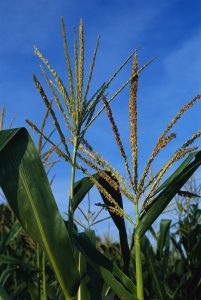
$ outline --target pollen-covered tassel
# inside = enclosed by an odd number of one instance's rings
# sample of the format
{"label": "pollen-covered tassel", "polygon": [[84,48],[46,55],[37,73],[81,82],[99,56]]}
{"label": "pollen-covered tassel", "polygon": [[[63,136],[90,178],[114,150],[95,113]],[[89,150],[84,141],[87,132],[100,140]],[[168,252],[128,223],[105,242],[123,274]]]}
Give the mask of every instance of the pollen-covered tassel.
{"label": "pollen-covered tassel", "polygon": [[70,153],[68,147],[66,143],[65,137],[62,131],[58,121],[55,113],[52,108],[50,103],[42,87],[41,83],[40,83],[35,75],[33,75],[33,78],[37,88],[46,106],[49,110],[53,120],[53,122],[55,126],[60,137],[61,141],[64,146],[67,156],[71,157],[70,156]]}
{"label": "pollen-covered tassel", "polygon": [[80,105],[82,97],[83,84],[84,74],[84,34],[83,23],[82,19],[80,19],[79,34],[79,67],[78,65],[79,73],[79,79],[78,77],[79,83],[79,95],[77,101],[79,111],[80,109]]}
{"label": "pollen-covered tassel", "polygon": [[26,119],[27,124],[31,127],[31,129],[35,131],[37,133],[52,146],[55,152],[56,153],[57,153],[59,157],[63,158],[66,161],[70,161],[71,163],[71,157],[69,156],[65,153],[59,148],[58,147],[50,138],[51,137],[47,137],[35,124],[33,124],[30,120]]}
{"label": "pollen-covered tassel", "polygon": [[[110,165],[108,161],[107,161],[96,151],[93,148],[84,138],[82,141],[83,145],[79,145],[79,150],[87,156],[92,160],[98,165],[105,170],[110,172],[113,178],[117,179],[123,190],[128,191],[128,194],[132,195],[129,192],[132,188],[131,184],[122,176],[119,173],[114,167]],[[132,198],[133,200],[133,197]]]}
{"label": "pollen-covered tassel", "polygon": [[138,190],[139,195],[141,195],[143,190],[145,179],[147,178],[148,172],[150,168],[151,164],[162,148],[166,147],[169,142],[173,139],[176,138],[176,133],[171,133],[169,136],[165,137],[164,138],[159,140],[155,147],[155,148],[151,154],[151,155],[147,163],[143,173],[142,178],[141,178],[139,183]]}
{"label": "pollen-covered tassel", "polygon": [[197,101],[201,99],[201,94],[196,95],[191,101],[190,101],[180,109],[180,110],[177,114],[168,125],[162,134],[160,138],[163,138],[167,133],[175,124],[189,108],[193,106]]}
{"label": "pollen-covered tassel", "polygon": [[138,67],[137,52],[135,52],[133,63],[132,71],[132,75],[136,74],[131,81],[130,90],[129,110],[130,120],[130,141],[132,153],[132,157],[133,171],[135,190],[137,188],[138,178],[138,151],[137,130],[137,100],[138,80]]}
{"label": "pollen-covered tassel", "polygon": [[108,102],[105,96],[103,96],[103,103],[105,104],[107,115],[112,127],[112,129],[114,133],[115,139],[119,148],[121,155],[124,161],[125,166],[127,173],[128,174],[131,185],[133,185],[133,182],[129,167],[128,160],[127,162],[127,157],[122,143],[118,129],[113,117],[112,112],[112,111]]}
{"label": "pollen-covered tassel", "polygon": [[5,111],[5,107],[3,104],[0,117],[0,130],[4,129],[3,128],[3,126]]}
{"label": "pollen-covered tassel", "polygon": [[182,148],[185,149],[186,148],[193,143],[194,143],[195,140],[201,136],[201,130],[198,131],[189,139],[182,145]]}

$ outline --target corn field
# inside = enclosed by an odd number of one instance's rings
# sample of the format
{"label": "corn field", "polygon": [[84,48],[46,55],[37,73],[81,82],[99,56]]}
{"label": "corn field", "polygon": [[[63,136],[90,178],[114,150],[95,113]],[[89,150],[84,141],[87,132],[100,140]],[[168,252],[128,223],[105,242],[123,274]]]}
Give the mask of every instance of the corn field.
{"label": "corn field", "polygon": [[[80,21],[78,38],[75,31],[74,42],[74,61],[70,60],[69,50],[64,21],[62,18],[62,34],[68,81],[67,86],[38,48],[33,49],[40,62],[44,85],[34,73],[33,78],[36,87],[46,108],[46,112],[40,126],[36,125],[34,121],[26,120],[29,129],[38,135],[38,144],[34,143],[27,128],[13,128],[12,122],[9,130],[4,128],[5,106],[2,107],[0,119],[0,186],[7,203],[1,205],[0,238],[0,299],[64,299],[68,300],[109,299],[133,300],[154,299],[199,299],[201,288],[201,280],[199,272],[201,264],[199,186],[192,184],[192,176],[201,164],[201,152],[195,144],[201,135],[201,130],[186,138],[185,142],[174,150],[173,155],[153,172],[152,166],[161,151],[176,140],[177,134],[174,130],[176,124],[191,107],[197,104],[201,98],[201,94],[196,95],[186,103],[164,129],[157,141],[142,172],[138,172],[141,165],[139,160],[138,137],[139,128],[137,104],[139,76],[152,64],[154,59],[149,60],[145,65],[139,66],[138,60],[139,50],[135,50],[103,84],[95,91],[91,91],[91,85],[99,43],[98,37],[87,78],[85,74],[85,40],[83,22]],[[123,174],[94,148],[87,138],[87,133],[94,123],[103,113],[107,115],[121,159],[125,169]],[[66,204],[67,219],[65,221],[59,211],[51,188],[52,180],[49,175],[52,169],[60,161],[64,161],[71,166],[69,200]],[[111,102],[115,101],[128,86],[130,90],[128,102],[130,151],[131,158],[127,153],[111,107]],[[108,218],[99,221],[105,222],[109,217],[118,231],[119,241],[114,243],[110,237],[105,240],[97,235],[91,228],[98,220],[99,215],[102,210],[108,211]],[[82,210],[81,203],[85,201],[94,186],[100,195],[102,202],[97,204],[97,211],[91,215]],[[132,60],[132,70],[124,82],[113,95],[108,96],[111,84],[118,74]],[[164,211],[173,200],[177,214],[177,222],[161,217]],[[78,209],[89,224],[84,227],[75,216]],[[133,208],[133,214],[128,213],[124,208],[125,201],[129,201]],[[153,224],[160,217],[160,228],[155,230]],[[132,227],[132,236],[128,236],[127,223]],[[52,122],[51,131],[46,125],[49,118]],[[47,97],[46,88],[52,97]],[[84,175],[78,179],[78,172]]]}

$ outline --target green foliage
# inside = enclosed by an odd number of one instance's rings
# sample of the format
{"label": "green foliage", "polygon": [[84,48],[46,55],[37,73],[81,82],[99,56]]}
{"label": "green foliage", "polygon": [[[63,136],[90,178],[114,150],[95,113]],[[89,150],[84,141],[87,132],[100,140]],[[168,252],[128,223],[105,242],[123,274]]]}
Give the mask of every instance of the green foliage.
{"label": "green foliage", "polygon": [[[130,253],[126,229],[125,222],[121,215],[112,213],[109,208],[108,211],[111,217],[119,232],[119,236],[121,248],[122,257],[124,264],[124,268],[123,268],[125,273],[128,274],[129,263],[130,257]],[[84,178],[75,183],[74,202],[73,201],[74,211],[78,205],[79,205],[86,195],[94,185],[91,181],[89,177],[84,177]],[[121,209],[123,210],[123,204],[122,197],[118,190],[116,190],[110,185],[109,185],[107,181],[99,175],[98,174],[94,174],[93,176],[98,182],[116,201]],[[106,210],[109,207],[114,207],[114,205],[111,205],[107,198],[104,194],[100,192],[102,198],[104,203],[103,206]],[[108,172],[105,173],[112,178],[111,174]]]}
{"label": "green foliage", "polygon": [[[144,236],[141,244],[143,256],[143,278],[145,289],[145,298],[150,299],[186,299],[198,300],[200,293],[200,273],[201,257],[200,253],[201,227],[201,214],[199,198],[192,199],[188,198],[178,197],[175,209],[178,208],[178,213],[176,223],[171,225],[171,220],[161,220],[160,225],[160,229],[158,232],[152,231],[153,235],[148,238]],[[36,294],[38,277],[41,273],[41,269],[37,269],[36,258],[36,245],[22,229],[15,235],[9,241],[1,250],[0,270],[1,276],[1,293],[8,294],[11,299],[36,299],[36,296],[30,297],[34,289]],[[121,268],[123,269],[120,245],[112,240],[109,236],[104,239],[97,239],[94,235],[93,231],[75,235],[78,245],[81,250],[80,257],[80,272],[82,280],[81,284],[83,293],[93,292],[101,288],[102,294],[102,300],[105,293],[104,275],[108,281],[108,274],[101,271],[101,265],[109,269],[112,262],[105,260],[104,256],[108,257],[110,259]],[[13,232],[12,228],[16,228],[16,224],[20,225],[7,205],[0,205],[1,213],[1,241],[4,241],[10,232]],[[56,279],[47,261],[46,262],[46,273],[47,291],[48,299],[59,299],[61,296]],[[135,277],[133,265],[135,264],[133,253],[132,252],[129,272],[131,279]],[[113,271],[116,279],[124,274],[119,272],[117,267],[113,267]],[[132,282],[124,281],[122,277],[126,290],[132,290]],[[93,245],[95,240],[99,253]],[[94,299],[87,294],[86,299]],[[87,257],[87,253],[91,253],[88,261]],[[101,261],[97,270],[97,261]],[[111,290],[108,290],[108,295],[112,295]],[[94,289],[95,284],[100,286]],[[193,192],[199,194],[198,190]],[[105,255],[100,256],[100,252]]]}
{"label": "green foliage", "polygon": [[[201,151],[193,153],[189,155],[185,161],[179,167],[162,185],[156,192],[157,193],[162,190],[162,191],[151,203],[146,210],[146,211],[142,217],[140,223],[137,227],[136,232],[139,236],[143,236],[143,235],[150,227],[156,219],[163,211],[169,203],[191,177],[199,166],[201,165]],[[190,161],[195,158],[193,162]]]}
{"label": "green foliage", "polygon": [[[74,259],[72,249],[64,223],[59,213],[57,206],[50,188],[48,180],[39,156],[35,147],[25,128],[20,130],[16,130],[0,131],[0,138],[1,142],[0,147],[0,162],[1,166],[0,173],[0,177],[1,187],[12,209],[23,227],[34,240],[37,241],[44,250],[49,261],[52,266],[64,293],[66,299],[76,294],[79,284],[79,276]],[[8,183],[12,181],[12,186]],[[63,262],[65,260],[66,268]]]}
{"label": "green foliage", "polygon": [[[160,231],[149,241],[146,236],[142,240],[142,249],[144,256],[144,270],[149,270],[144,272],[144,281],[146,295],[150,299],[186,299],[198,300],[200,296],[201,285],[200,284],[200,275],[199,270],[201,262],[200,249],[201,245],[200,241],[201,235],[200,201],[197,197],[195,200],[189,199],[183,199],[179,198],[176,203],[177,208],[179,208],[178,214],[176,223],[170,227],[171,221],[169,220],[162,220],[160,224]],[[153,239],[156,239],[156,247],[155,250],[151,244],[154,244]],[[189,201],[189,207],[188,214],[186,208]]]}

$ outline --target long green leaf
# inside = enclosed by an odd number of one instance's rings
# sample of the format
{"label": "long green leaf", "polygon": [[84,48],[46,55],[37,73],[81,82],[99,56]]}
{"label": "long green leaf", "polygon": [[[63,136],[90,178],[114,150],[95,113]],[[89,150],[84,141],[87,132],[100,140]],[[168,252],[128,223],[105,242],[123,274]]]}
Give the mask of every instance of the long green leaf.
{"label": "long green leaf", "polygon": [[90,241],[86,235],[83,233],[78,235],[78,234],[74,235],[75,244],[82,253],[86,255],[87,259],[92,266],[101,277],[114,292],[121,300],[132,300],[137,299],[136,292],[136,288],[132,281],[115,265],[112,261],[108,259],[98,251],[96,249]]}
{"label": "long green leaf", "polygon": [[147,211],[141,218],[140,222],[136,229],[136,234],[140,235],[138,236],[143,236],[153,223],[166,207],[177,193],[178,193],[183,186],[194,173],[201,164],[201,151],[199,151],[194,154],[195,158],[193,162],[189,163],[184,167],[182,171],[177,173],[177,171],[174,172],[174,177],[172,177],[170,183],[166,185],[166,186],[162,191],[153,201]]}
{"label": "long green leaf", "polygon": [[165,219],[161,220],[160,225],[160,232],[157,243],[157,253],[160,259],[162,256],[163,250],[166,240],[168,231],[170,227],[171,221],[172,220],[168,220]]}
{"label": "long green leaf", "polygon": [[[110,212],[110,209],[109,212],[119,232],[120,243],[121,247],[122,256],[124,264],[124,273],[128,274],[130,258],[130,253],[127,235],[125,223],[124,219],[120,216]],[[120,191],[116,190],[112,187],[110,185],[105,179],[101,178],[100,177],[99,182],[107,191],[123,210],[123,204],[122,197]],[[100,193],[104,202],[105,206],[113,206],[104,195],[105,194]],[[112,180],[115,180],[117,184],[119,182],[113,178],[110,173],[111,172],[107,172],[108,176],[110,176]]]}
{"label": "long green leaf", "polygon": [[158,188],[155,194],[159,193],[162,190],[171,183],[173,183],[176,176],[178,176],[184,169],[193,159],[196,156],[197,152],[194,152],[188,155],[188,156],[181,164],[176,170],[169,178],[168,176],[168,179],[164,181],[162,185]]}
{"label": "long green leaf", "polygon": [[[109,213],[119,232],[120,241],[122,256],[124,264],[124,271],[127,275],[128,273],[129,264],[130,258],[130,254],[128,241],[125,223],[124,218],[120,217],[120,216],[110,212],[110,210],[108,210]],[[74,192],[73,208],[76,209],[77,207],[81,202],[89,191],[93,186],[94,185],[90,179],[89,177],[85,177],[77,182],[76,181]],[[118,204],[123,210],[123,203],[121,193],[110,186],[110,184],[104,179],[97,174],[94,174],[93,177],[99,182]],[[104,195],[104,194],[100,193],[104,203],[107,207],[112,205]],[[106,171],[105,173],[109,176],[111,176],[110,172]],[[115,180],[118,185],[118,181],[112,177],[112,180]]]}
{"label": "long green leaf", "polygon": [[71,245],[65,225],[59,212],[49,184],[48,179],[41,161],[36,149],[30,136],[24,127],[19,129],[0,131],[0,185],[8,202],[23,227],[33,239],[38,242],[45,251],[46,255],[50,262],[61,286],[66,299],[71,299],[72,296],[76,294],[80,280],[73,254]]}

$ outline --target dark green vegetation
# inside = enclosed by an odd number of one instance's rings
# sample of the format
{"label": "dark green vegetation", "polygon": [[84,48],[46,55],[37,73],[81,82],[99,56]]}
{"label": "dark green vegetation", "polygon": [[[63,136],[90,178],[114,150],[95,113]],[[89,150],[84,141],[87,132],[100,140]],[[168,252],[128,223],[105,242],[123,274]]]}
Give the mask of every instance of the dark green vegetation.
{"label": "dark green vegetation", "polygon": [[[192,198],[188,197],[177,196],[174,207],[177,211],[177,216],[174,215],[174,221],[168,220],[161,220],[160,227],[158,231],[151,230],[148,239],[145,235],[142,242],[143,279],[145,290],[145,299],[193,299],[191,300],[199,299],[201,288],[200,279],[201,257],[201,211],[199,207],[200,201],[196,196]],[[0,245],[0,282],[1,286],[0,293],[2,299],[44,299],[43,293],[45,289],[47,299],[64,299],[58,282],[48,262],[45,258],[43,252],[38,248],[36,244],[25,232],[7,204],[1,204],[0,209],[0,232],[1,236]],[[83,294],[88,297],[79,299],[96,299],[98,295],[93,292],[101,291],[106,293],[106,285],[86,260],[85,256],[80,255],[81,273],[83,277],[81,288]],[[102,239],[96,237],[94,231],[87,231],[86,234],[100,252],[113,261],[119,268],[123,268],[123,263],[120,244],[112,241],[110,237]],[[131,279],[135,278],[134,256],[132,251],[129,272]],[[108,289],[106,299],[112,299],[114,294],[111,289]],[[190,192],[198,193],[197,189]],[[38,250],[41,255],[37,256]],[[84,274],[87,269],[88,275]]]}

